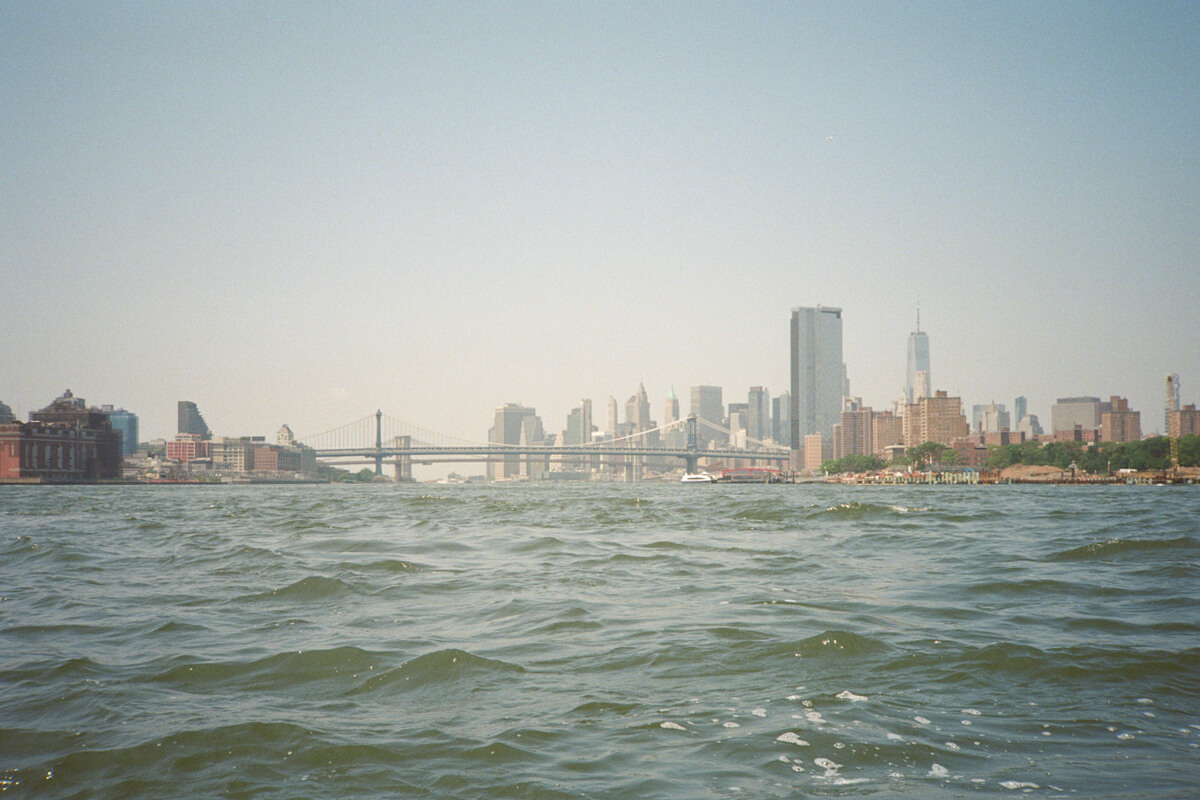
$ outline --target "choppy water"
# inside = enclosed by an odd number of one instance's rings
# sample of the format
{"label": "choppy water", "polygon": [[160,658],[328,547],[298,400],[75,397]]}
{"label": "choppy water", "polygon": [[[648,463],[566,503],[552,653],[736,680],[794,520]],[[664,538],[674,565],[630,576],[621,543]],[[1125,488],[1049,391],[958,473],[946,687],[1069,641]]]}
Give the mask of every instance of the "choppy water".
{"label": "choppy water", "polygon": [[471,798],[1043,797],[1195,797],[1200,790],[1200,493],[1189,487],[894,487],[633,485],[403,486],[8,488],[0,491],[0,794],[37,797]]}

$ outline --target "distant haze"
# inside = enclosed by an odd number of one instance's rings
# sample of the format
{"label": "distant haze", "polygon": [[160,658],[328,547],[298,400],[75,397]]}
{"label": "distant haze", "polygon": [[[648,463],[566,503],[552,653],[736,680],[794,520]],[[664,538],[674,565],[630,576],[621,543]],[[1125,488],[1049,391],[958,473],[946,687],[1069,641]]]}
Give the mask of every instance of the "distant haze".
{"label": "distant haze", "polygon": [[217,435],[317,433],[382,409],[391,416],[466,439],[485,440],[495,407],[511,401],[535,407],[552,433],[581,398],[593,399],[600,424],[609,395],[623,403],[644,382],[656,421],[672,384],[685,405],[689,385],[720,385],[726,402],[744,401],[750,385],[787,390],[789,309],[820,304],[844,308],[844,354],[852,393],[883,409],[905,388],[906,344],[919,301],[935,385],[972,404],[1026,397],[1046,427],[1055,397],[1127,395],[1147,432],[1161,429],[1165,375],[1180,373],[1183,403],[1200,401],[1200,315],[1196,308],[1200,242],[1200,8],[1197,4],[209,4],[11,3],[0,5],[0,397],[22,418],[69,388],[92,403],[120,405],[140,415],[142,439],[174,436],[177,399],[194,400]]}

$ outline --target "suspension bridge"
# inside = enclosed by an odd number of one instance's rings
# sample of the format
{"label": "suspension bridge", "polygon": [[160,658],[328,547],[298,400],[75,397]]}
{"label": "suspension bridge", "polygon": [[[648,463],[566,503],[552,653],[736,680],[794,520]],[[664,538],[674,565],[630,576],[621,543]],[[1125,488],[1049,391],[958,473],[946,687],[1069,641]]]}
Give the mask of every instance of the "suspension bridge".
{"label": "suspension bridge", "polygon": [[[602,465],[626,470],[629,477],[650,458],[682,458],[687,472],[697,472],[700,459],[725,462],[758,461],[788,463],[789,450],[747,438],[748,447],[700,447],[700,429],[731,437],[731,431],[694,415],[647,431],[580,444],[511,444],[465,440],[413,425],[376,411],[376,413],[329,430],[299,439],[314,450],[317,457],[326,463],[374,463],[375,475],[382,475],[385,462],[395,465],[397,480],[411,480],[411,465],[441,462],[499,462],[517,459],[542,459],[547,469],[553,458],[562,463]],[[683,446],[666,447],[656,435],[677,430],[685,433]]]}

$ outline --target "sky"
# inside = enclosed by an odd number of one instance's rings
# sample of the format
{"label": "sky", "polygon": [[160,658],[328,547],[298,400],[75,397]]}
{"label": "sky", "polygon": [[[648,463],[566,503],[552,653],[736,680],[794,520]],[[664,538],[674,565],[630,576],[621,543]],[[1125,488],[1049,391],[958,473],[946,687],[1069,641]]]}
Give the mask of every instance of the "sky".
{"label": "sky", "polygon": [[511,401],[537,408],[549,432],[565,429],[568,410],[591,397],[601,426],[610,394],[621,404],[644,382],[657,420],[673,385],[686,408],[690,385],[722,385],[726,402],[744,401],[750,385],[787,390],[790,308],[819,305],[843,307],[844,355],[852,393],[882,410],[903,390],[907,339],[918,314],[930,338],[933,385],[974,404],[1024,397],[1048,429],[1051,404],[1061,395],[1127,396],[1147,432],[1161,429],[1165,375],[1180,373],[1183,402],[1200,402],[1200,4],[1163,3],[121,3],[0,3],[0,396],[22,419],[69,388],[91,404],[114,403],[140,415],[142,440],[174,436],[177,400],[195,400],[216,435],[272,435],[284,423],[305,437],[383,410],[389,416],[464,439],[485,440],[496,407]]}

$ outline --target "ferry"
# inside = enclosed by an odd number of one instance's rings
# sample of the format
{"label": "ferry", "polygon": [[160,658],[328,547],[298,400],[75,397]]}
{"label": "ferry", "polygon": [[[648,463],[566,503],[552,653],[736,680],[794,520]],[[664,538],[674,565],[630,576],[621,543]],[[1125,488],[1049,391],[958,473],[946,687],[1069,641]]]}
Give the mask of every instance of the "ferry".
{"label": "ferry", "polygon": [[688,483],[711,483],[715,482],[714,476],[706,472],[704,473],[686,473],[681,477],[681,482]]}

